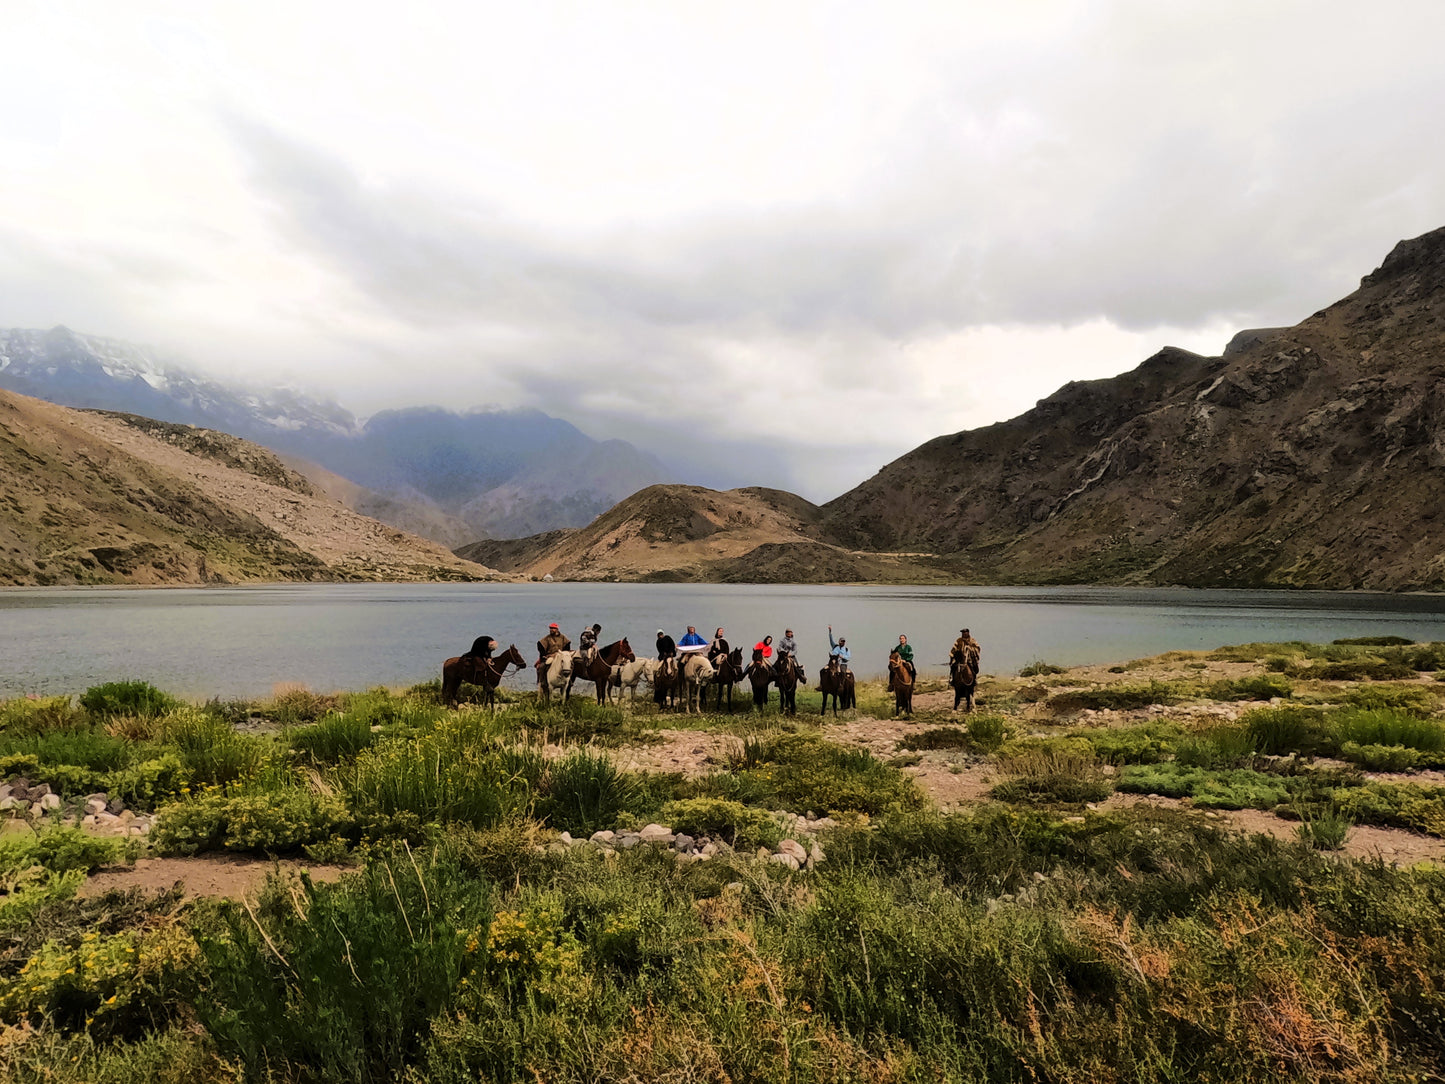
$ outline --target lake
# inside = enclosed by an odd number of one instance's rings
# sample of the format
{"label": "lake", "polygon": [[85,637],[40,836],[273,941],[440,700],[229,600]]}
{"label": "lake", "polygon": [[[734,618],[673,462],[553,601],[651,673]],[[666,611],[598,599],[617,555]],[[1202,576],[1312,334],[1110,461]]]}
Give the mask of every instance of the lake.
{"label": "lake", "polygon": [[[604,644],[626,635],[639,655],[652,652],[658,626],[679,638],[690,622],[707,638],[722,624],[735,647],[794,628],[802,660],[812,672],[827,661],[827,625],[847,638],[860,676],[880,675],[900,631],[910,636],[923,675],[945,675],[948,647],[965,625],[982,644],[985,673],[1011,673],[1032,660],[1076,664],[1124,660],[1175,649],[1208,649],[1229,643],[1294,639],[1314,641],[1384,634],[1445,641],[1445,596],[1172,589],[557,584],[301,584],[173,589],[17,588],[0,590],[0,695],[76,693],[104,681],[138,678],[192,699],[265,696],[279,683],[301,683],[315,691],[408,685],[436,677],[443,658],[463,652],[479,633],[519,646],[530,662],[548,623],[555,620],[573,641],[586,624],[602,622]],[[507,678],[510,686],[530,685],[531,673]]]}

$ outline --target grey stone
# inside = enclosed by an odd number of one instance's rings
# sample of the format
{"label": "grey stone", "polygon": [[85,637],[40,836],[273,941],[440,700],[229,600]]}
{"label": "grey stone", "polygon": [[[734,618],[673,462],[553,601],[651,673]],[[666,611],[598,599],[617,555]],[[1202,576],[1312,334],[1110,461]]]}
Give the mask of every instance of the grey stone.
{"label": "grey stone", "polygon": [[1047,880],[1047,876],[1043,872],[1035,871],[1033,875],[1033,880],[1037,883],[1041,883]]}
{"label": "grey stone", "polygon": [[32,802],[40,799],[52,793],[50,786],[42,783],[29,788],[29,797]]}
{"label": "grey stone", "polygon": [[630,849],[639,845],[642,841],[640,835],[629,832],[621,835],[617,838],[616,843],[617,847],[621,849]]}
{"label": "grey stone", "polygon": [[0,810],[11,810],[21,803],[15,797],[6,795],[4,798],[0,798]]}
{"label": "grey stone", "polygon": [[573,843],[573,839],[568,831],[562,831],[559,836],[558,842],[564,845],[569,846]]}
{"label": "grey stone", "polygon": [[821,863],[826,860],[826,855],[821,845],[815,841],[808,850],[808,861],[811,866]]}
{"label": "grey stone", "polygon": [[673,840],[673,846],[680,851],[684,851],[694,846],[695,842],[694,837],[681,833],[677,833]]}
{"label": "grey stone", "polygon": [[118,815],[126,810],[126,805],[124,801],[118,797],[110,800],[107,804],[107,808],[108,812]]}
{"label": "grey stone", "polygon": [[700,848],[699,853],[703,858],[710,858],[717,853],[718,849],[717,845],[713,842],[709,841]]}
{"label": "grey stone", "polygon": [[13,792],[13,785],[8,783],[0,784],[0,800],[11,796]]}
{"label": "grey stone", "polygon": [[615,838],[615,833],[610,830],[600,830],[593,833],[590,839],[591,842],[601,844],[607,844],[612,842]]}
{"label": "grey stone", "polygon": [[87,815],[94,815],[106,811],[106,801],[101,798],[91,798],[86,801],[85,806],[85,811]]}
{"label": "grey stone", "polygon": [[39,804],[43,810],[51,810],[60,808],[61,804],[61,799],[59,795],[52,793],[47,793],[41,797]]}

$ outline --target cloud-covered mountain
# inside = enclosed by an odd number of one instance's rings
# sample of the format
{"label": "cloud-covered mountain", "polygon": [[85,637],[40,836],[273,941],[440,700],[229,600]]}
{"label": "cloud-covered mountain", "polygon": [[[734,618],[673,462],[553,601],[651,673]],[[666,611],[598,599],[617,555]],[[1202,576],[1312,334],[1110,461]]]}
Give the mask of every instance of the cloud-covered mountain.
{"label": "cloud-covered mountain", "polygon": [[136,345],[55,328],[48,330],[0,330],[0,387],[67,406],[123,411],[165,421],[204,426],[251,440],[291,456],[299,470],[312,463],[359,488],[316,477],[317,483],[353,508],[452,546],[481,537],[509,537],[584,524],[636,490],[669,478],[661,461],[623,441],[595,441],[565,421],[534,410],[476,410],[460,413],[436,407],[383,410],[363,423],[339,405],[290,390],[247,388],[202,377],[183,364]]}

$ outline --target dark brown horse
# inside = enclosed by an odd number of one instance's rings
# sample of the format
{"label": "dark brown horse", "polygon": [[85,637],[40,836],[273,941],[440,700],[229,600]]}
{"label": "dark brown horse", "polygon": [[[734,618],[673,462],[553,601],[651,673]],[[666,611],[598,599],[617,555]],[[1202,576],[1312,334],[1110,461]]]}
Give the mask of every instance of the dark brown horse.
{"label": "dark brown horse", "polygon": [[789,653],[780,651],[778,659],[772,669],[779,694],[780,711],[789,715],[796,715],[796,690],[799,683],[806,683],[806,677],[801,667]]}
{"label": "dark brown horse", "polygon": [[719,655],[715,664],[716,673],[713,679],[717,689],[716,710],[721,710],[725,689],[727,700],[727,709],[730,714],[732,710],[731,700],[734,685],[744,677],[746,671],[742,663],[742,648],[735,648],[729,654]]}
{"label": "dark brown horse", "polygon": [[950,683],[955,692],[954,712],[958,710],[960,703],[966,703],[965,712],[972,712],[975,706],[974,699],[977,681],[978,656],[970,651],[952,662],[950,672]]}
{"label": "dark brown horse", "polygon": [[833,709],[836,717],[841,705],[842,710],[848,710],[855,705],[855,679],[851,671],[839,667],[836,657],[831,657],[826,668],[820,671],[819,689],[823,696],[823,705],[821,714],[826,714],[830,695],[833,700]]}
{"label": "dark brown horse", "polygon": [[442,697],[445,704],[455,706],[461,686],[464,682],[478,686],[484,690],[484,704],[495,707],[495,692],[509,664],[514,665],[519,669],[526,669],[526,663],[514,643],[502,654],[490,660],[481,659],[471,655],[449,658],[444,662],[442,670]]}
{"label": "dark brown horse", "polygon": [[776,676],[773,668],[762,661],[760,652],[754,652],[755,657],[745,673],[752,686],[752,697],[754,707],[760,711],[764,710],[768,702],[768,685],[774,681]]}
{"label": "dark brown horse", "polygon": [[652,677],[655,703],[661,708],[669,706],[675,708],[678,693],[683,683],[679,661],[674,655],[659,661]]}
{"label": "dark brown horse", "polygon": [[890,653],[888,666],[889,676],[888,690],[895,694],[895,718],[905,712],[911,716],[913,712],[912,701],[914,688],[913,675],[896,650]]}
{"label": "dark brown horse", "polygon": [[595,682],[598,705],[605,704],[608,685],[611,679],[613,667],[622,662],[633,662],[636,658],[626,638],[596,650],[589,663],[582,663],[580,655],[576,657],[564,697],[564,702],[570,695],[572,684],[579,678]]}

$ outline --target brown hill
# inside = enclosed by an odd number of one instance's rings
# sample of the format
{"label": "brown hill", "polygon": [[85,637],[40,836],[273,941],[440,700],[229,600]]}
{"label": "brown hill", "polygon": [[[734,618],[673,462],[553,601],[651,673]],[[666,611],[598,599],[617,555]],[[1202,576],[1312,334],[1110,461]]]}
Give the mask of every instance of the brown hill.
{"label": "brown hill", "polygon": [[492,570],[458,559],[441,547],[359,515],[323,495],[266,449],[218,432],[122,414],[73,410],[0,390],[0,585],[101,583],[172,584],[302,580],[482,579],[497,575]]}
{"label": "brown hill", "polygon": [[938,580],[938,573],[886,555],[852,553],[818,536],[821,509],[793,493],[758,487],[725,491],[680,485],[656,485],[627,498],[585,528],[504,542],[481,542],[458,551],[529,577],[585,580],[743,582],[853,582],[893,579]]}
{"label": "brown hill", "polygon": [[819,536],[858,549],[916,549],[949,553],[958,577],[977,581],[1165,583],[1199,585],[1445,590],[1445,237],[1445,228],[1399,244],[1353,294],[1293,327],[1238,335],[1223,358],[1207,358],[1168,348],[1121,377],[1067,385],[1023,415],[1004,423],[931,440],[827,505]]}

